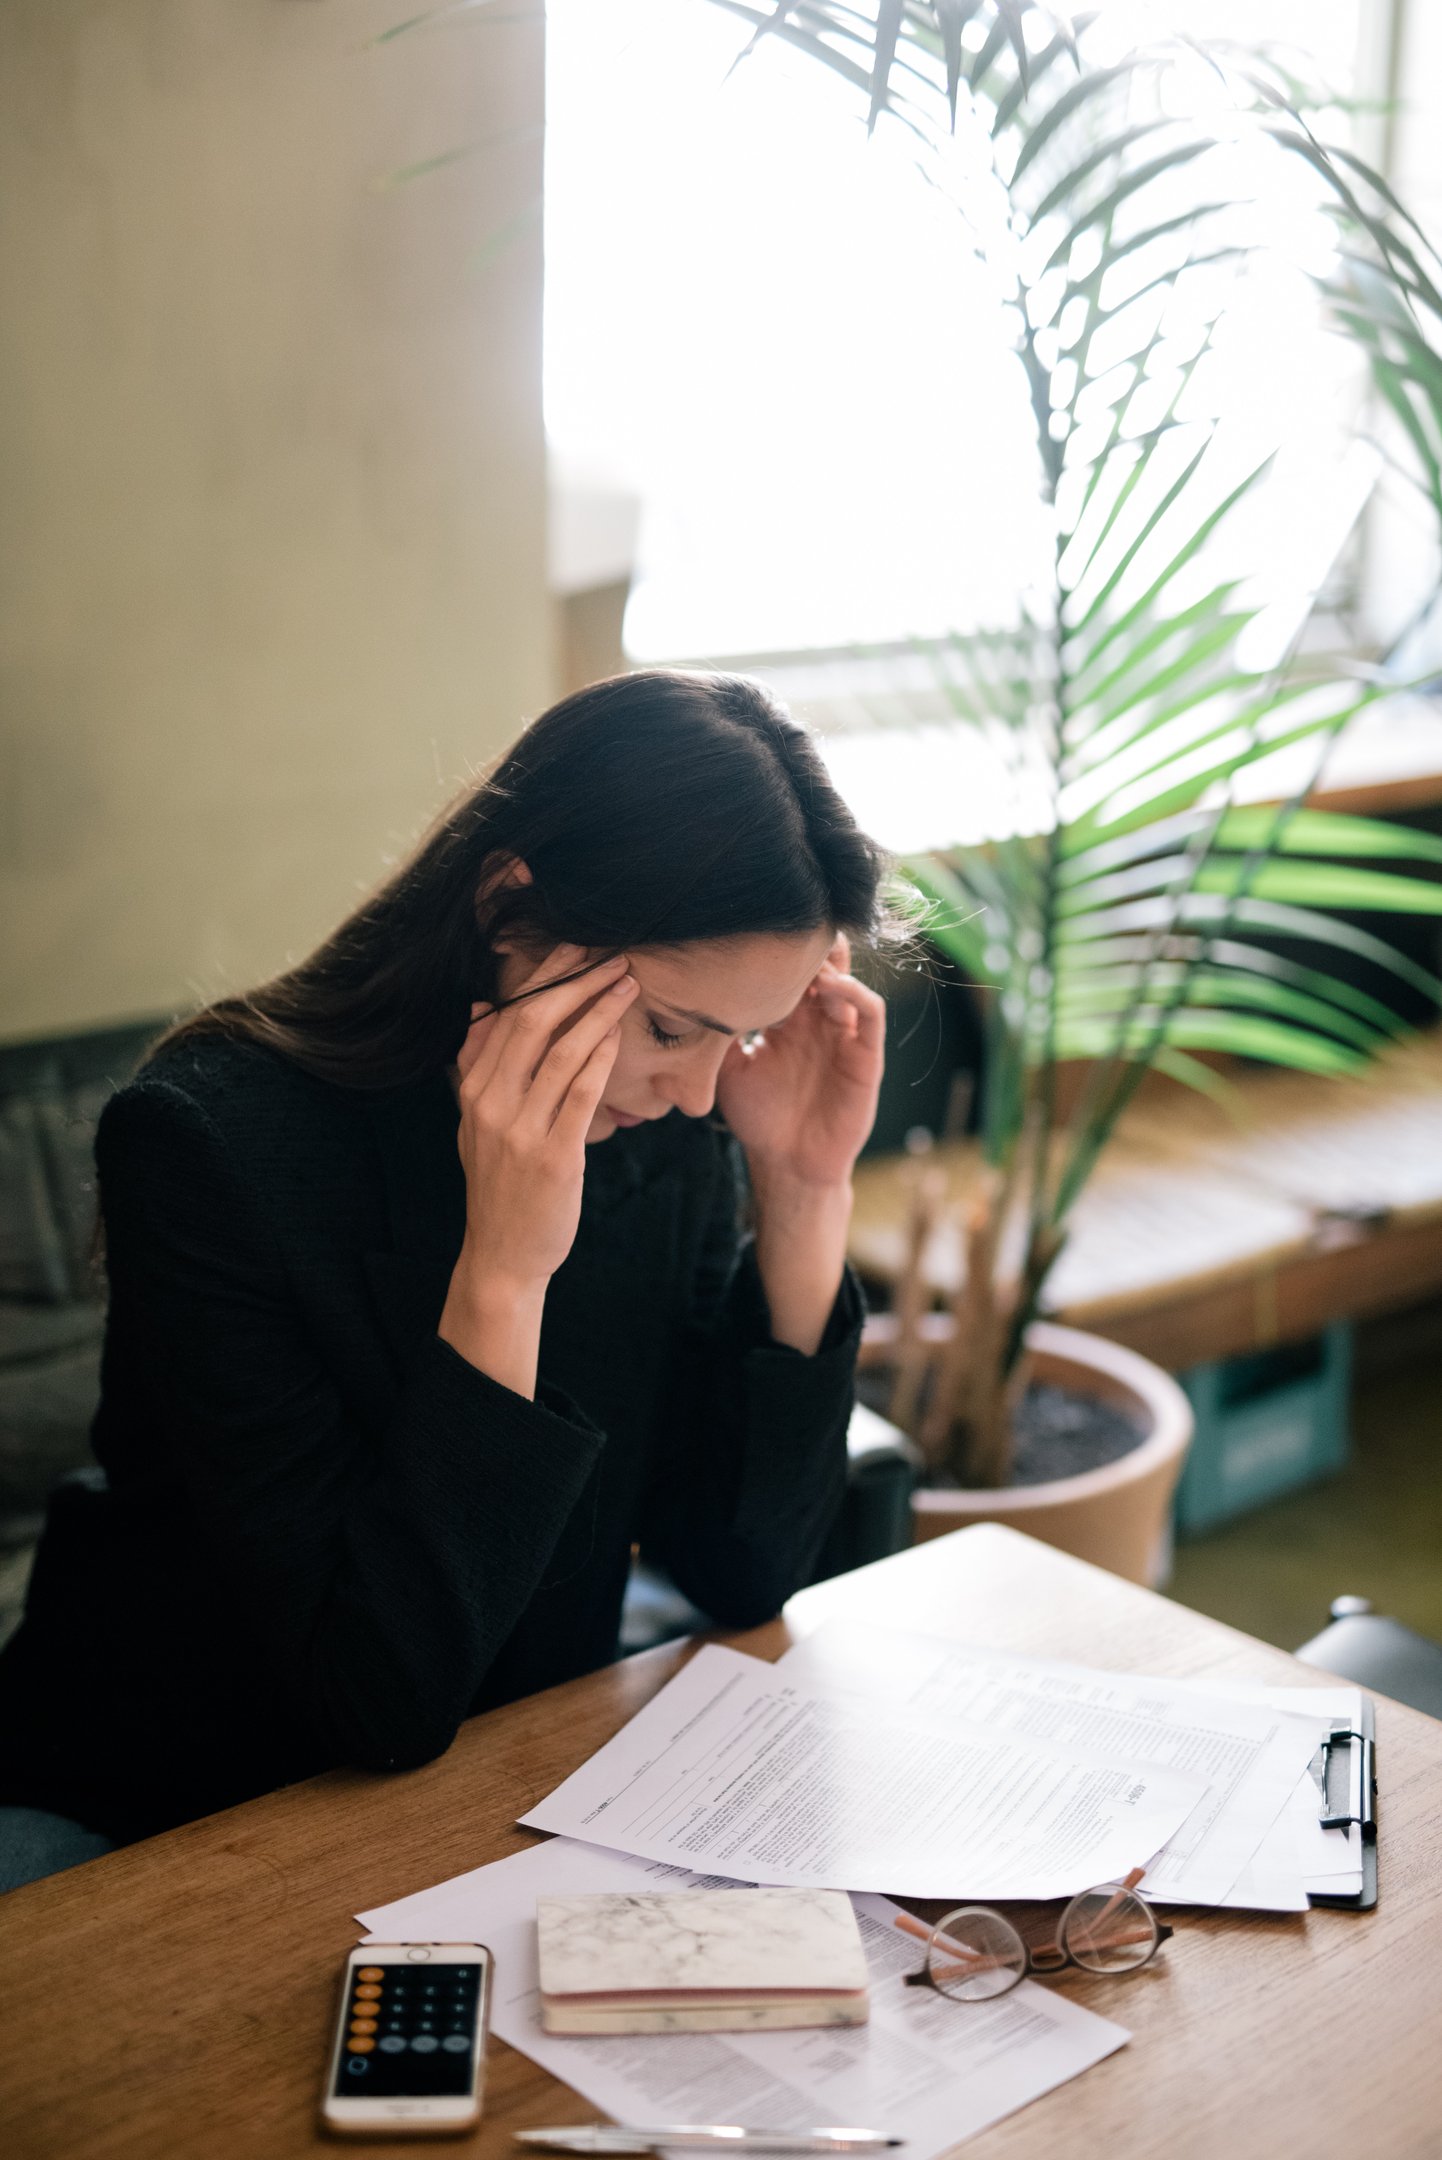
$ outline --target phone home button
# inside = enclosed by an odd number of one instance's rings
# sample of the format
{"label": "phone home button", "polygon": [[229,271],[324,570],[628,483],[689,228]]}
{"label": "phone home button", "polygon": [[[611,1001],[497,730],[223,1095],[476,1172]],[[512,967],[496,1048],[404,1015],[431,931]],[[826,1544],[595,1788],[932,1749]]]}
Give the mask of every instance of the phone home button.
{"label": "phone home button", "polygon": [[429,1961],[432,1954],[428,1946],[413,1946],[407,1950],[407,1956],[410,1961],[417,1962]]}

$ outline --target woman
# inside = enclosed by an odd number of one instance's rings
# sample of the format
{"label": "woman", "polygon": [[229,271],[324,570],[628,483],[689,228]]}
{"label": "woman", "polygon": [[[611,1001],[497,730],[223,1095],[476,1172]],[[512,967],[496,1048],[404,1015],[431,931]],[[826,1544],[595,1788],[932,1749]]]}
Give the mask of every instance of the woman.
{"label": "woman", "polygon": [[[847,939],[877,930],[882,857],[845,810],[809,740],[755,683],[656,670],[605,682],[552,708],[446,816],[410,860],[303,964],[246,997],[225,999],[173,1030],[103,1114],[96,1147],[110,1298],[95,1446],[106,1486],[62,1492],[39,1555],[26,1620],[0,1664],[0,1801],[55,1811],[111,1838],[135,1838],[340,1762],[394,1770],[431,1760],[470,1714],[609,1661],[634,1542],[723,1624],[760,1622],[807,1578],[840,1500],[861,1306],[843,1259],[852,1165],[872,1123],[882,1061],[883,1007],[847,973]],[[738,1142],[754,1207],[754,1240],[738,1236]]]}

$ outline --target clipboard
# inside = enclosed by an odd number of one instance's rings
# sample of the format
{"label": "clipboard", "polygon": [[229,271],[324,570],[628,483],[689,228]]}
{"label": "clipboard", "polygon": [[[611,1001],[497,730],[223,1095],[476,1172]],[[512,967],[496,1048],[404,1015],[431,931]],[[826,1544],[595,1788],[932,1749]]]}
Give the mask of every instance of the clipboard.
{"label": "clipboard", "polygon": [[1312,1906],[1364,1911],[1374,1909],[1378,1899],[1375,1723],[1373,1700],[1359,1691],[1360,1714],[1355,1727],[1345,1720],[1336,1720],[1314,1759],[1312,1773],[1318,1784],[1321,1823],[1324,1828],[1341,1828],[1356,1823],[1361,1831],[1363,1882],[1361,1891],[1349,1894],[1307,1893]]}

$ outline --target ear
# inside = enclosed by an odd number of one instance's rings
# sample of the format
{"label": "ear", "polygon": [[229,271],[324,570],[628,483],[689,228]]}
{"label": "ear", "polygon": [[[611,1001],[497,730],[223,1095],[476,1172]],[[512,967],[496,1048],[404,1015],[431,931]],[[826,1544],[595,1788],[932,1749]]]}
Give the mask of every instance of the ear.
{"label": "ear", "polygon": [[485,859],[476,893],[478,905],[508,887],[529,886],[534,882],[530,868],[521,858],[497,851]]}
{"label": "ear", "polygon": [[[474,905],[478,927],[485,933],[496,901],[506,890],[529,886],[534,882],[528,866],[521,858],[498,853],[487,859],[475,896]],[[492,941],[493,949],[499,953],[511,953],[517,949],[517,941],[511,934],[503,933],[501,937]]]}

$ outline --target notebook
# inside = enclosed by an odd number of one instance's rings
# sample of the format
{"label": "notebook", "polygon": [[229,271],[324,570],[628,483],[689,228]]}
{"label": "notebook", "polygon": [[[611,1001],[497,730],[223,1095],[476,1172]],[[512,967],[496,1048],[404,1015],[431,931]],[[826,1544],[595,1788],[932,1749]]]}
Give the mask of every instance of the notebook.
{"label": "notebook", "polygon": [[844,1892],[807,1888],[710,1890],[539,1898],[536,1903],[542,2028],[553,2035],[741,2030],[861,2024],[868,2016],[866,1963],[851,1901]]}

